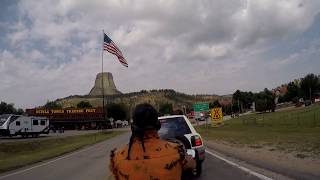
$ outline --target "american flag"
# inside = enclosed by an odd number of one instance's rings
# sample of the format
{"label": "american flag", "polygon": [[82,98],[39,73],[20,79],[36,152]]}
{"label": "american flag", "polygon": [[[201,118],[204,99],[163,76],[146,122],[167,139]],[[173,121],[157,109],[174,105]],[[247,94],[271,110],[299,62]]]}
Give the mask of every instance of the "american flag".
{"label": "american flag", "polygon": [[120,50],[112,40],[105,34],[104,35],[104,47],[103,47],[105,51],[107,51],[112,54],[113,54],[117,57],[121,64],[125,66],[126,67],[128,67],[128,64],[121,51]]}

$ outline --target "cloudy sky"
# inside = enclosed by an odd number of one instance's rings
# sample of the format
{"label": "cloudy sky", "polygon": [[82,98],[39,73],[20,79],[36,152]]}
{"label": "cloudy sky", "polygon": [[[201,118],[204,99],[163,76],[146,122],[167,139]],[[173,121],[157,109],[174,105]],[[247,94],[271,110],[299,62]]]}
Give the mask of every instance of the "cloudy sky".
{"label": "cloudy sky", "polygon": [[320,74],[320,0],[180,0],[89,0],[22,0],[0,0],[0,100],[24,108],[42,105],[47,101],[75,94],[87,94],[93,85],[97,73],[101,71],[101,53],[103,29],[120,48],[127,59],[130,68],[123,67],[112,54],[104,53],[104,70],[112,73],[118,89],[124,93],[149,89],[159,89],[168,88],[191,94],[232,94],[236,89],[258,91],[264,88],[273,88],[296,78],[302,77],[308,73]]}

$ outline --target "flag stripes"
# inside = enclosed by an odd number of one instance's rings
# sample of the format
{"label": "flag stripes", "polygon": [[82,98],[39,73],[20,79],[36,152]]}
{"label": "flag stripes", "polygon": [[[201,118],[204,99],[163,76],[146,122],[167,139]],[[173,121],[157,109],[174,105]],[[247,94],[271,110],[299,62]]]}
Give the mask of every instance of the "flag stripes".
{"label": "flag stripes", "polygon": [[111,39],[105,34],[104,35],[104,44],[103,49],[108,52],[116,56],[117,56],[117,57],[119,61],[123,66],[128,67],[128,63],[127,61],[124,57],[121,51]]}

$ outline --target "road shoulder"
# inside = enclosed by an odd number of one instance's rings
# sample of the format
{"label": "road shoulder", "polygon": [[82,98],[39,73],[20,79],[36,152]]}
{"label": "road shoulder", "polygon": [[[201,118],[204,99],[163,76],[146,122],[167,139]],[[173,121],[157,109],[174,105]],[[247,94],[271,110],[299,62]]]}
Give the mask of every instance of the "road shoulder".
{"label": "road shoulder", "polygon": [[73,136],[51,139],[42,139],[30,141],[22,141],[2,143],[0,147],[0,155],[1,159],[0,164],[0,173],[16,169],[50,159],[61,156],[68,153],[87,147],[112,138],[121,134],[125,133],[125,131],[113,131],[111,132],[107,131],[105,132],[101,132],[89,134]]}
{"label": "road shoulder", "polygon": [[266,147],[260,148],[252,148],[244,146],[239,146],[233,145],[223,142],[210,141],[206,141],[205,143],[207,147],[217,153],[244,165],[251,169],[253,168],[258,172],[274,179],[288,179],[292,178],[297,179],[320,179],[320,158],[310,157],[298,158],[292,153],[279,152],[273,149],[269,149]]}

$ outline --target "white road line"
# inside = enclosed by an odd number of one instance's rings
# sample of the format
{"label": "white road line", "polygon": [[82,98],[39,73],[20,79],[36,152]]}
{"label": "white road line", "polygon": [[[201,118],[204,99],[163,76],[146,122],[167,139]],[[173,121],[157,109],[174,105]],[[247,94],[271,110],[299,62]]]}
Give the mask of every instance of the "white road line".
{"label": "white road line", "polygon": [[0,179],[2,179],[12,176],[26,172],[31,170],[37,168],[48,165],[55,162],[60,160],[65,159],[72,156],[88,150],[95,147],[96,146],[93,146],[86,148],[82,150],[74,152],[70,154],[68,154],[66,155],[52,160],[35,166],[15,172],[2,176],[0,176]]}
{"label": "white road line", "polygon": [[214,153],[207,150],[206,151],[207,153],[227,163],[244,171],[259,178],[263,180],[273,180],[273,179],[261,174],[249,169],[238,164],[224,158]]}

